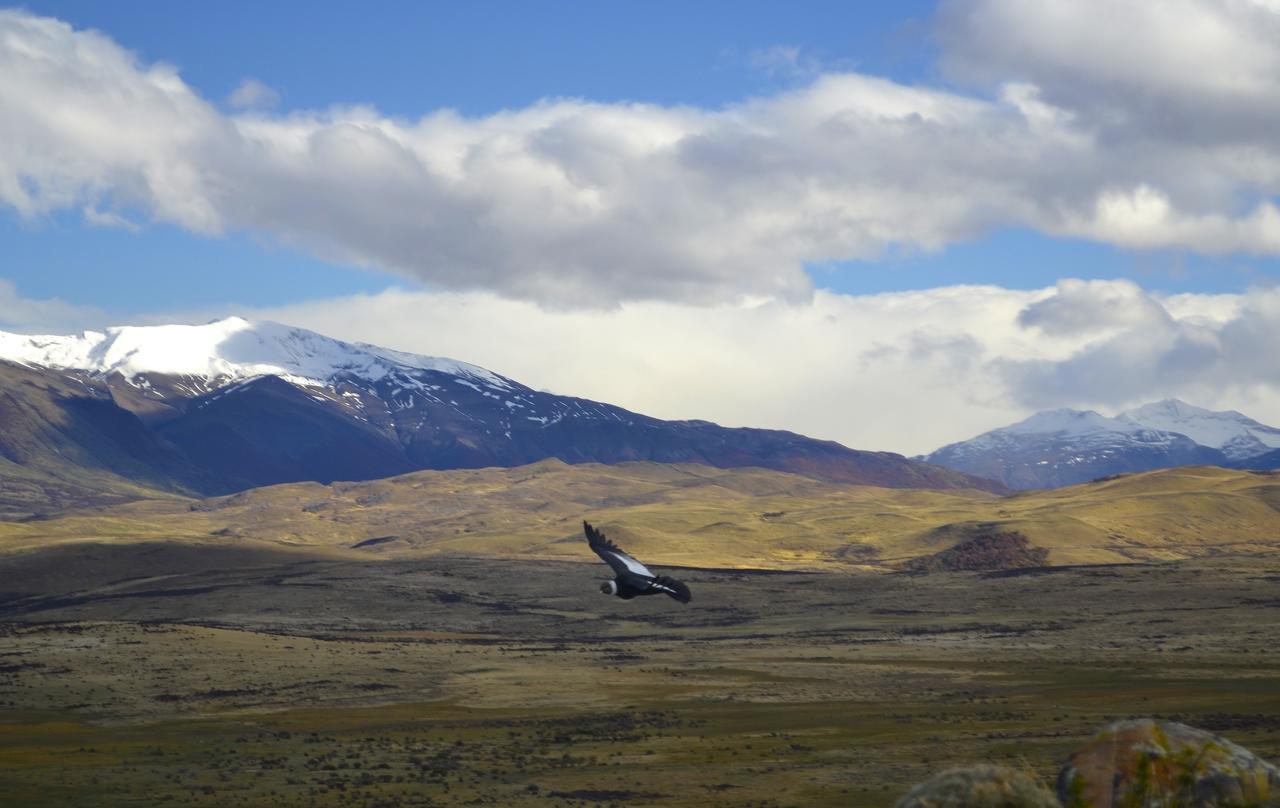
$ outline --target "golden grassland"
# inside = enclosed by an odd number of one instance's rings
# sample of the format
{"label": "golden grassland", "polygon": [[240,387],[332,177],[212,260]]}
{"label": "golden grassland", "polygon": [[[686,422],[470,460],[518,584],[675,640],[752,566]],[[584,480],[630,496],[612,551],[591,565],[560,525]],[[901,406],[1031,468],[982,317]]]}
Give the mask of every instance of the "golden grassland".
{"label": "golden grassland", "polygon": [[633,463],[610,466],[543,461],[526,467],[415,473],[372,482],[279,485],[206,500],[163,496],[38,521],[0,524],[0,552],[25,550],[68,541],[127,542],[163,540],[208,544],[240,543],[349,550],[373,557],[411,557],[442,553],[550,559],[581,558],[580,520],[590,518],[635,555],[670,565],[790,569],[889,569],[908,559],[940,551],[982,531],[1015,530],[1049,552],[1049,565],[1140,562],[1221,553],[1273,552],[1280,547],[1280,476],[1196,466],[1139,474],[1060,489],[1000,497],[983,492],[877,488],[832,484],[774,471]]}
{"label": "golden grassland", "polygon": [[[1106,721],[1140,715],[1181,720],[1225,735],[1266,757],[1280,756],[1280,553],[1280,476],[1208,468],[1176,469],[1006,497],[974,491],[901,490],[837,485],[765,470],[643,464],[572,466],[551,460],[521,468],[421,473],[372,482],[282,485],[209,500],[121,491],[141,498],[34,520],[0,522],[0,804],[13,805],[399,806],[422,805],[886,806],[934,771],[972,762],[1013,763],[1050,780],[1063,757]],[[596,582],[609,574],[581,539],[584,516],[652,567],[687,580],[695,595],[688,608],[661,597],[625,602],[599,595]],[[1049,552],[1047,568],[905,575],[899,565],[975,537],[1013,530]]]}
{"label": "golden grassland", "polygon": [[[625,603],[594,592],[597,569],[583,565],[448,557],[363,562],[211,554],[200,565],[180,547],[112,548],[128,563],[171,551],[188,572],[92,582],[84,589],[7,601],[0,636],[0,794],[11,805],[359,805],[888,806],[915,783],[948,766],[983,761],[1022,766],[1050,780],[1063,758],[1106,721],[1138,715],[1177,719],[1221,733],[1269,758],[1280,753],[1280,629],[1274,617],[1280,558],[1274,555],[991,574],[888,575],[685,570],[696,600],[687,608],[664,598]],[[0,573],[36,579],[37,558],[0,560]],[[52,552],[47,563],[61,567],[66,554]]]}

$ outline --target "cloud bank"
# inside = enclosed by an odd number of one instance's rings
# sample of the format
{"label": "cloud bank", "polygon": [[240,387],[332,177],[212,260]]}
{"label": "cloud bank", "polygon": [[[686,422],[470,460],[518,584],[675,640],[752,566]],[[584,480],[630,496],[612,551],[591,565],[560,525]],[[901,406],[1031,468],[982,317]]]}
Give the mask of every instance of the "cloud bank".
{"label": "cloud bank", "polygon": [[808,305],[761,300],[703,307],[656,301],[625,304],[615,310],[557,311],[484,292],[460,293],[398,291],[261,310],[254,314],[346,338],[471,361],[539,388],[602,400],[664,418],[702,418],[728,425],[783,428],[868,449],[922,453],[1020,419],[1038,409],[1067,406],[1115,411],[1173,395],[1207,407],[1240,409],[1264,421],[1280,423],[1280,291],[1258,290],[1245,294],[1156,296],[1129,282],[1064,280],[1052,288],[1026,291],[975,285],[857,297],[817,291]]}
{"label": "cloud bank", "polygon": [[412,120],[389,117],[368,106],[273,113],[260,106],[229,115],[185,85],[174,66],[143,63],[107,36],[20,11],[0,11],[0,203],[29,218],[78,209],[98,223],[168,222],[205,234],[251,230],[329,260],[390,271],[443,290],[482,291],[555,308],[608,307],[639,300],[721,305],[763,297],[802,302],[812,295],[806,264],[877,257],[889,249],[934,250],[998,227],[1017,226],[1131,247],[1270,254],[1280,253],[1280,213],[1272,201],[1280,186],[1280,12],[1272,2],[1181,0],[1152,4],[1076,0],[1030,4],[1009,0],[969,0],[943,4],[938,21],[948,88],[911,86],[857,73],[821,73],[801,88],[712,109],[554,99],[478,118],[438,109]]}
{"label": "cloud bank", "polygon": [[[1178,397],[1206,407],[1241,410],[1267,423],[1280,423],[1280,290],[1258,289],[1242,294],[1157,296],[1128,281],[1065,280],[1041,290],[1013,290],[992,286],[964,286],[860,296],[817,291],[804,306],[768,299],[703,306],[657,301],[626,303],[614,309],[553,309],[487,292],[391,291],[253,310],[242,307],[149,314],[132,323],[204,322],[233,313],[297,325],[335,337],[472,362],[541,389],[614,403],[650,415],[673,419],[702,418],[728,425],[786,429],[862,448],[917,454],[1013,422],[1041,408],[1095,408],[1108,414],[1165,397]],[[0,329],[30,333],[65,333],[122,324],[106,312],[58,301],[25,298],[0,280]]]}

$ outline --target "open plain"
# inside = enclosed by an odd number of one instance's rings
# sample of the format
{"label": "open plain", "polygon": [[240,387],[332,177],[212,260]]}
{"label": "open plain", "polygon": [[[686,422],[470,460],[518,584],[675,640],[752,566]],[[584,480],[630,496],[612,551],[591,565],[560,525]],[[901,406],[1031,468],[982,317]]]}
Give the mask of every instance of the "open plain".
{"label": "open plain", "polygon": [[11,805],[831,805],[888,806],[914,783],[953,764],[986,761],[1014,764],[1051,779],[1065,753],[1110,719],[1139,715],[1175,718],[1225,735],[1272,759],[1280,750],[1280,556],[1232,555],[1168,562],[943,573],[801,572],[692,568],[669,570],[690,583],[696,600],[687,608],[661,597],[623,603],[597,593],[604,565],[438,555],[414,559],[363,560],[269,547],[144,543],[62,545],[0,559],[5,592],[0,612],[0,791]]}

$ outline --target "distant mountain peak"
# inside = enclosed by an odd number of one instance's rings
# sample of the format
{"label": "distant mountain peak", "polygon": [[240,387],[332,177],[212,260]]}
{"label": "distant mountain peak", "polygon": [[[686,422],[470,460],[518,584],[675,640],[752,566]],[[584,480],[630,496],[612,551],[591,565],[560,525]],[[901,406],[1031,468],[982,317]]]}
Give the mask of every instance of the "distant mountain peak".
{"label": "distant mountain peak", "polygon": [[1018,434],[1041,433],[1054,433],[1083,434],[1095,432],[1101,429],[1124,428],[1116,424],[1114,420],[1092,410],[1078,410],[1066,408],[1039,412],[1021,421],[997,431],[1003,431]]}
{"label": "distant mountain peak", "polygon": [[[1162,400],[1142,405],[1122,413],[1116,417],[1133,416],[1155,416],[1162,415],[1176,417],[1193,417],[1219,414],[1207,409],[1195,406],[1176,398],[1167,398]],[[1227,411],[1233,415],[1240,415],[1233,411]]]}
{"label": "distant mountain peak", "polygon": [[1214,411],[1194,406],[1176,399],[1167,399],[1125,411],[1117,416],[1117,420],[1150,428],[1183,434],[1202,445],[1221,450],[1232,460],[1243,460],[1280,447],[1280,430],[1263,424],[1236,411]]}
{"label": "distant mountain peak", "polygon": [[1190,464],[1240,465],[1280,448],[1280,431],[1234,411],[1211,411],[1174,398],[1149,403],[1109,417],[1091,410],[1057,409],[1036,413],[1021,421],[939,449],[922,459],[967,473],[994,478],[1014,488],[1047,487],[1072,484],[1107,475]]}
{"label": "distant mountain peak", "polygon": [[510,381],[485,369],[456,360],[401,352],[361,343],[349,343],[300,328],[269,321],[233,316],[198,325],[113,326],[102,332],[87,331],[77,336],[25,335],[0,332],[0,359],[63,370],[81,370],[101,377],[117,373],[129,381],[150,374],[191,377],[227,383],[271,374],[301,385],[322,387],[343,371],[376,380],[396,370],[431,370],[474,379],[498,388],[510,387]]}

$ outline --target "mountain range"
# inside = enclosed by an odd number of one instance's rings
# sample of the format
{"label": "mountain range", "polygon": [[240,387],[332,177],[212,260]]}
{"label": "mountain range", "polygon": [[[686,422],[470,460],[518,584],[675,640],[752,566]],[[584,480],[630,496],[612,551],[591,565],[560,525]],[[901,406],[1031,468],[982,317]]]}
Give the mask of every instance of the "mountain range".
{"label": "mountain range", "polygon": [[[42,486],[51,507],[79,496],[87,502],[129,497],[135,484],[179,493],[218,494],[285,482],[376,479],[418,470],[517,466],[553,457],[569,463],[647,461],[774,469],[829,481],[893,487],[1003,489],[1000,484],[892,453],[860,451],[786,431],[724,427],[702,420],[668,421],[641,415],[610,404],[544,392],[472,364],[336,340],[300,328],[233,317],[202,325],[122,327],[72,336],[33,336],[0,332],[0,473],[0,512],[41,511],[28,488]],[[26,481],[27,488],[13,495],[10,479]]]}
{"label": "mountain range", "polygon": [[1215,465],[1234,468],[1268,470],[1280,467],[1280,429],[1268,426],[1235,411],[1210,411],[1172,398],[1138,407],[1108,417],[1091,410],[1061,409],[1041,412],[1012,425],[987,432],[971,439],[946,446],[919,458],[960,471],[997,480],[1014,489],[1049,488],[1070,485],[1112,475],[1188,465]]}

